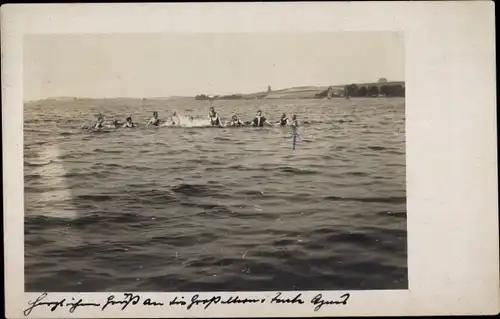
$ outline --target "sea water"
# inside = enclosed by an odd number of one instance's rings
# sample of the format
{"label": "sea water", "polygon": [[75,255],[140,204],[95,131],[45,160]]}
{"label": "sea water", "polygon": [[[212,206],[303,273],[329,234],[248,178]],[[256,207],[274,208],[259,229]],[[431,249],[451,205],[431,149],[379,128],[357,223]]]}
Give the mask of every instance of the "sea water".
{"label": "sea water", "polygon": [[[206,128],[209,102],[190,99],[166,100],[131,99],[87,100],[79,99],[49,100],[26,103],[24,113],[25,233],[25,282],[27,291],[166,291],[370,289],[404,289],[408,287],[407,274],[405,156],[405,99],[363,98],[365,99],[214,101],[214,106],[225,122],[235,113],[244,121],[250,121],[260,108],[271,121],[278,121],[282,113],[297,114],[300,126],[294,151],[291,127]],[[128,115],[141,127],[93,132],[80,127],[101,112],[108,121],[116,117],[122,123]],[[175,110],[181,118],[181,127],[143,127],[155,110],[161,119],[167,119]]]}

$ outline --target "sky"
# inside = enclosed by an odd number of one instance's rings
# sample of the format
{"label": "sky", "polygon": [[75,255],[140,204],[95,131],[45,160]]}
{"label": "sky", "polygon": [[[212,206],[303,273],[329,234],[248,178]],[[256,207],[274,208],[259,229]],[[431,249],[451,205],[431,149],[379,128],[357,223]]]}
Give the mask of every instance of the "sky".
{"label": "sky", "polygon": [[395,32],[317,32],[311,33],[181,34],[74,34],[30,35],[25,37],[23,55],[24,100],[29,101],[53,97],[85,97],[92,98],[193,96],[199,94],[219,94],[264,92],[269,84],[274,89],[302,86],[316,86],[338,85],[362,82],[374,82],[383,77],[389,80],[404,81],[404,44],[402,34]]}

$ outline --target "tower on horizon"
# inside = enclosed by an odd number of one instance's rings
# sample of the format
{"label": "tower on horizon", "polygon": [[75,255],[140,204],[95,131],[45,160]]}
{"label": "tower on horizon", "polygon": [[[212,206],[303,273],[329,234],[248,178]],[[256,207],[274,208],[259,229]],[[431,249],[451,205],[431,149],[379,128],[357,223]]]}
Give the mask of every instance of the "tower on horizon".
{"label": "tower on horizon", "polygon": [[268,85],[268,87],[267,92],[271,92],[272,90],[270,85]]}

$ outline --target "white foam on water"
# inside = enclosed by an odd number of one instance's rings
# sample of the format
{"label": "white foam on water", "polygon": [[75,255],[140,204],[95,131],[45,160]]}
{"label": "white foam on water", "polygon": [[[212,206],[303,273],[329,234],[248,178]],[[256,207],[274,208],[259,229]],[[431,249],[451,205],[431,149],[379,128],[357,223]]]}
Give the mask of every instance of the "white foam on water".
{"label": "white foam on water", "polygon": [[208,119],[201,118],[197,118],[180,115],[176,116],[178,117],[179,123],[175,125],[172,125],[170,121],[161,125],[161,126],[182,127],[202,127],[211,126],[210,120]]}

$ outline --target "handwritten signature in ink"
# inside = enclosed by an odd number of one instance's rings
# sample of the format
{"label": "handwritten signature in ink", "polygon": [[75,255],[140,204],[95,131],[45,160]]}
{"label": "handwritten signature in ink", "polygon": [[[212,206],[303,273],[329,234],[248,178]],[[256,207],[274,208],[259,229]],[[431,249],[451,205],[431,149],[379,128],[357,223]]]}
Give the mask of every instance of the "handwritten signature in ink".
{"label": "handwritten signature in ink", "polygon": [[317,295],[311,300],[311,304],[315,305],[314,312],[319,311],[322,306],[327,305],[346,305],[350,295],[349,293],[345,293],[347,294],[343,294],[340,298],[340,300],[333,301],[329,301],[323,300],[323,297],[321,293]]}

